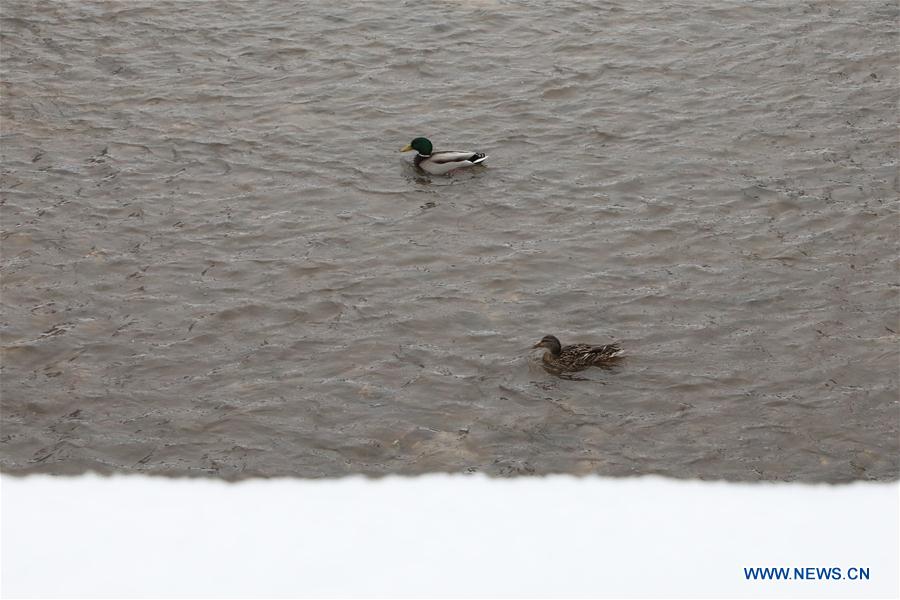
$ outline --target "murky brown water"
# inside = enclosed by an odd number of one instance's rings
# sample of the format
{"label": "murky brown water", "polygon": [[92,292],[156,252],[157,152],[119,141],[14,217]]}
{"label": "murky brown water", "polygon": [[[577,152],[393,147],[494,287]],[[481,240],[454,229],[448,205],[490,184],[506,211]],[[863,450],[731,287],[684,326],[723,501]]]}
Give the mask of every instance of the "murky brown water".
{"label": "murky brown water", "polygon": [[[4,0],[2,30],[3,469],[6,473],[116,471],[244,477],[480,471],[499,475],[556,472],[835,482],[898,477],[898,94],[896,1],[467,2],[109,2]],[[540,370],[528,348],[547,332],[568,341],[621,342],[631,357],[615,370],[586,370],[584,381],[560,380]],[[489,168],[452,178],[420,178],[397,151],[415,135],[427,135],[440,147],[487,151]]]}

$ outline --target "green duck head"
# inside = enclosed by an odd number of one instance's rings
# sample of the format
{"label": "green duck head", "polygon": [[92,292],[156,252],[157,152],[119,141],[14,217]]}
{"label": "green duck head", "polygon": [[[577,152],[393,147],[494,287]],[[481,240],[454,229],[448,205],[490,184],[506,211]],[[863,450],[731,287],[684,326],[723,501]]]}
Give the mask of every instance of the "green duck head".
{"label": "green duck head", "polygon": [[416,150],[421,155],[431,155],[433,148],[432,143],[426,138],[422,137],[418,137],[414,139],[406,146],[399,151],[406,152],[412,150]]}
{"label": "green duck head", "polygon": [[560,354],[561,350],[561,343],[555,336],[551,335],[545,336],[536,344],[531,348],[546,348],[554,355]]}

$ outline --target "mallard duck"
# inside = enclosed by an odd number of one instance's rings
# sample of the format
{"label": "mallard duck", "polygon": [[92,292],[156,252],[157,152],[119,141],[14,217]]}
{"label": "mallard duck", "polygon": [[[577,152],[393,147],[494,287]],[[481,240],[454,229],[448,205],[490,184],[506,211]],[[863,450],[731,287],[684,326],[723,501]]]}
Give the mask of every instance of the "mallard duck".
{"label": "mallard duck", "polygon": [[469,167],[480,163],[487,158],[486,154],[475,152],[445,151],[433,152],[433,147],[431,141],[423,137],[418,137],[399,151],[404,152],[416,150],[417,154],[414,160],[415,166],[431,174],[440,175],[448,173],[457,169]]}
{"label": "mallard duck", "polygon": [[542,358],[545,365],[555,371],[579,371],[592,366],[604,366],[616,361],[621,355],[623,351],[617,343],[595,346],[587,344],[577,344],[562,346],[558,338],[552,335],[547,335],[531,348],[545,348],[549,351],[544,353]]}

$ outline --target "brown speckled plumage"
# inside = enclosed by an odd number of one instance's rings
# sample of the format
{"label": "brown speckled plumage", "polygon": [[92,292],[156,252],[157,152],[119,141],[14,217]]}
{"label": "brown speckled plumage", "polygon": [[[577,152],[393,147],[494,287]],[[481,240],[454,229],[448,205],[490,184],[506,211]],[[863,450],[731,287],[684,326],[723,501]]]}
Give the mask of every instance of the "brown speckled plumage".
{"label": "brown speckled plumage", "polygon": [[599,345],[577,344],[562,346],[559,340],[555,336],[549,335],[541,339],[533,348],[538,348],[542,347],[547,349],[542,358],[545,366],[555,371],[564,372],[579,371],[592,366],[599,366],[610,365],[619,359],[623,351],[618,344]]}

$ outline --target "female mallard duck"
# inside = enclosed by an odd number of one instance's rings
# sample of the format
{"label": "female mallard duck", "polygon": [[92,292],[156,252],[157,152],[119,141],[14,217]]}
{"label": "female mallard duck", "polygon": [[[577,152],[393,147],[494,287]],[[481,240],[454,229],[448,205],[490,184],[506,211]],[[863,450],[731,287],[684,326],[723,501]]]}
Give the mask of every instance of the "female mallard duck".
{"label": "female mallard duck", "polygon": [[562,346],[559,340],[555,336],[547,335],[531,348],[546,348],[550,351],[544,353],[542,358],[545,365],[556,371],[579,371],[591,366],[602,366],[616,361],[621,355],[623,351],[618,344],[613,344],[594,346],[586,344],[577,344]]}
{"label": "female mallard duck", "polygon": [[433,152],[432,142],[423,137],[417,137],[409,144],[400,150],[403,152],[416,150],[417,154],[414,161],[415,166],[431,174],[440,175],[462,168],[470,167],[484,161],[487,157],[484,153],[452,151],[445,151]]}

